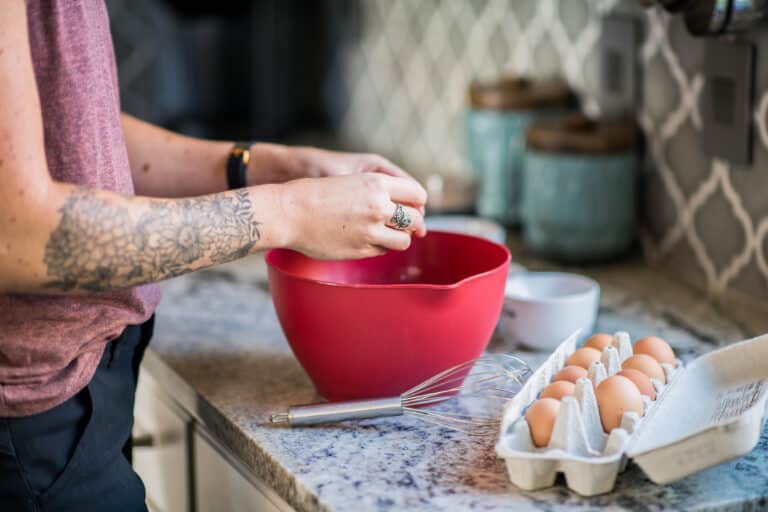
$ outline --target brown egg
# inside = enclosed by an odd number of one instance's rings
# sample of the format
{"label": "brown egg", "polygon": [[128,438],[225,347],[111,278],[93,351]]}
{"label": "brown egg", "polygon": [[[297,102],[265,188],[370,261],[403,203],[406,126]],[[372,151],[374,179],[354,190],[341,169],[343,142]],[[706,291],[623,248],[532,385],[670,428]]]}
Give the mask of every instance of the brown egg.
{"label": "brown egg", "polygon": [[652,400],[656,400],[656,393],[652,383],[647,375],[638,370],[632,369],[623,369],[616,374],[627,378],[634,383],[642,395],[646,395]]}
{"label": "brown egg", "polygon": [[668,343],[664,340],[658,337],[652,336],[648,336],[639,339],[634,343],[633,350],[633,354],[645,354],[650,356],[657,360],[660,363],[667,363],[673,366],[676,366],[676,362],[674,352]]}
{"label": "brown egg", "polygon": [[556,373],[551,382],[562,381],[566,381],[574,383],[580,378],[589,376],[586,369],[579,366],[571,365],[570,366],[566,366]]}
{"label": "brown egg", "polygon": [[594,348],[602,352],[606,347],[611,345],[614,337],[612,335],[605,333],[598,333],[593,335],[584,342],[584,347]]}
{"label": "brown egg", "polygon": [[601,351],[594,348],[586,347],[582,347],[574,352],[566,361],[566,365],[573,365],[588,369],[591,364],[595,361],[599,361],[601,357]]}
{"label": "brown egg", "polygon": [[540,448],[548,445],[550,440],[556,416],[561,402],[553,398],[542,398],[530,405],[526,413],[525,418],[529,426],[532,440],[535,446]]}
{"label": "brown egg", "polygon": [[614,375],[601,381],[596,390],[596,397],[602,425],[605,432],[609,433],[612,429],[620,427],[623,413],[631,411],[643,416],[643,404],[640,392],[633,382],[627,378],[619,375]]}
{"label": "brown egg", "polygon": [[663,383],[666,383],[666,377],[662,368],[656,359],[646,354],[636,354],[626,359],[622,364],[622,369],[633,369],[638,370],[652,379],[654,378],[659,380]]}
{"label": "brown egg", "polygon": [[551,383],[543,389],[540,395],[540,398],[552,398],[560,400],[565,396],[572,395],[575,393],[575,386],[572,382],[564,381],[557,381]]}

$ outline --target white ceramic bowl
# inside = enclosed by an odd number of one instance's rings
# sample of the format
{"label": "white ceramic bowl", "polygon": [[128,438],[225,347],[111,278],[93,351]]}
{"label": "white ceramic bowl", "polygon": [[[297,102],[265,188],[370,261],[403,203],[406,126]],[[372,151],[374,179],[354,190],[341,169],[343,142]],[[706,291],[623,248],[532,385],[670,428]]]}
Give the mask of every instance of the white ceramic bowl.
{"label": "white ceramic bowl", "polygon": [[522,345],[539,350],[550,350],[555,348],[567,337],[580,328],[582,336],[592,332],[598,312],[600,291],[598,283],[592,279],[581,275],[557,272],[518,272],[510,275],[506,283],[504,304],[500,325],[502,337],[512,346]]}
{"label": "white ceramic bowl", "polygon": [[425,217],[425,222],[428,229],[466,234],[482,237],[503,245],[506,239],[506,233],[503,226],[491,220],[478,217],[459,215],[434,215]]}

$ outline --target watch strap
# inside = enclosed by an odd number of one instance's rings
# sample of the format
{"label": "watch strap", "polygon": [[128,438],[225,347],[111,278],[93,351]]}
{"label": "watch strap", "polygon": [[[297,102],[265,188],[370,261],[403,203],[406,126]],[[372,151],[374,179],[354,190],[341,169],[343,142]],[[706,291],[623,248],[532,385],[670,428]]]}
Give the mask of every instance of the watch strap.
{"label": "watch strap", "polygon": [[239,141],[235,143],[230,153],[227,163],[227,184],[229,189],[235,189],[247,187],[246,174],[250,157],[250,149],[253,144],[252,142]]}

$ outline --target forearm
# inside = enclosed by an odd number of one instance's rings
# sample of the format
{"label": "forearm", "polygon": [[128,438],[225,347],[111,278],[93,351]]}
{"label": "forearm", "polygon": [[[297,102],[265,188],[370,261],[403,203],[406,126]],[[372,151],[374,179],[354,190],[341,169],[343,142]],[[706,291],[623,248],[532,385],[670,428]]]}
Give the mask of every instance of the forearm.
{"label": "forearm", "polygon": [[4,240],[0,253],[0,290],[8,292],[67,293],[109,291],[162,280],[209,266],[233,260],[259,250],[284,245],[287,236],[277,186],[266,186],[185,199],[154,199],[143,197],[127,197],[107,192],[56,183],[44,198],[44,203],[27,215],[17,214],[12,224],[0,225],[0,239]]}
{"label": "forearm", "polygon": [[139,120],[124,113],[121,117],[135,189],[138,195],[157,197],[186,197],[202,195],[226,190],[226,176],[225,167],[228,153],[232,146],[231,142],[221,141],[209,141],[181,135]]}
{"label": "forearm", "polygon": [[[232,141],[213,141],[184,136],[137,119],[124,113],[121,118],[126,140],[133,179],[137,194],[154,197],[187,197],[220,192],[227,189],[226,163],[233,145]],[[262,143],[251,146],[251,160],[246,177],[248,186],[284,181],[280,177],[286,174],[302,174],[296,168],[306,164],[290,148],[275,144]]]}

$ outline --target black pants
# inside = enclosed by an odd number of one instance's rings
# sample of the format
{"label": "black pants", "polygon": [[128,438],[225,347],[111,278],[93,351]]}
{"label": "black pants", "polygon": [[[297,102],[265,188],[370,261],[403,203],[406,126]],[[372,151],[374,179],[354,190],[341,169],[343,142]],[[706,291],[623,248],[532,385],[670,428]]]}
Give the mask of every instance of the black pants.
{"label": "black pants", "polygon": [[86,388],[67,401],[47,411],[32,416],[16,418],[0,418],[0,511],[40,512],[67,511],[145,511],[145,488],[130,465],[130,435],[133,423],[133,409],[139,365],[152,334],[153,318],[143,325],[127,327],[120,337],[108,343],[94,376]]}

